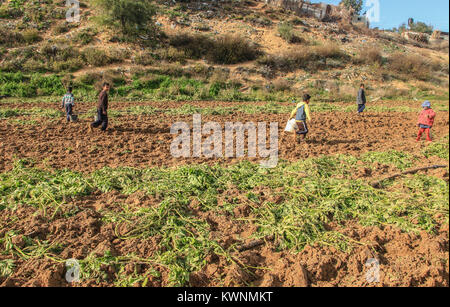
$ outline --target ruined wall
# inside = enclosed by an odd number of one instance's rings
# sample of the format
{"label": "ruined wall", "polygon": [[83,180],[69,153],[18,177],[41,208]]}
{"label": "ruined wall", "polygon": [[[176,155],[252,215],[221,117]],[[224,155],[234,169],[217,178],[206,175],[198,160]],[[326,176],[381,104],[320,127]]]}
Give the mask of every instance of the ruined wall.
{"label": "ruined wall", "polygon": [[328,4],[322,3],[310,3],[309,1],[299,0],[266,0],[266,3],[269,5],[280,7],[285,9],[291,11],[295,12],[298,16],[305,16],[314,17],[320,20],[325,20],[332,16],[333,6]]}
{"label": "ruined wall", "polygon": [[436,40],[449,40],[449,33],[447,32],[443,32],[439,30],[436,30],[432,33],[431,38],[431,39]]}
{"label": "ruined wall", "polygon": [[402,35],[405,38],[409,40],[411,40],[423,43],[428,43],[430,39],[430,35],[429,35],[425,33],[411,32],[403,32]]}
{"label": "ruined wall", "polygon": [[[312,3],[306,0],[264,0],[266,4],[278,7],[295,12],[299,16],[305,16],[314,17],[321,21],[340,21],[344,22],[351,23],[356,15],[354,10],[346,8],[345,6],[341,4],[337,6],[324,3]],[[368,27],[368,23],[364,21],[364,25],[365,23]]]}
{"label": "ruined wall", "polygon": [[352,19],[352,23],[356,25],[363,25],[368,28],[370,26],[370,22],[368,18],[365,16],[354,15]]}

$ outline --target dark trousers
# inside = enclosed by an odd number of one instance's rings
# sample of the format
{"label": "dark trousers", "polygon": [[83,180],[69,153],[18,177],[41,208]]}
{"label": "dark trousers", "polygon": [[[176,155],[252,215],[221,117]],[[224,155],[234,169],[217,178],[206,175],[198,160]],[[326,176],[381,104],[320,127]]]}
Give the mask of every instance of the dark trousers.
{"label": "dark trousers", "polygon": [[365,104],[359,104],[358,107],[358,113],[362,113],[365,109],[366,108]]}
{"label": "dark trousers", "polygon": [[72,113],[73,105],[71,104],[66,104],[65,107],[67,122],[70,122],[70,115],[72,115]]}
{"label": "dark trousers", "polygon": [[108,117],[102,113],[102,110],[98,109],[97,112],[97,120],[90,125],[95,128],[100,126],[100,125],[102,126],[101,130],[105,131],[107,129],[108,125]]}

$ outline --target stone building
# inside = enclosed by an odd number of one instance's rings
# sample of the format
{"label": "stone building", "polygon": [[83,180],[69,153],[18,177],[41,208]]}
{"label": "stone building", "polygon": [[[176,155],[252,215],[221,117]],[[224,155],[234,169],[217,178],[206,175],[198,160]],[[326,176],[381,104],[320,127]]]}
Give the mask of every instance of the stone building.
{"label": "stone building", "polygon": [[306,0],[263,0],[269,5],[278,7],[295,12],[299,16],[304,16],[313,17],[321,21],[340,21],[365,25],[365,26],[369,27],[369,22],[366,16],[362,16],[356,15],[354,10],[346,8],[344,5],[332,5],[324,3],[312,3]]}

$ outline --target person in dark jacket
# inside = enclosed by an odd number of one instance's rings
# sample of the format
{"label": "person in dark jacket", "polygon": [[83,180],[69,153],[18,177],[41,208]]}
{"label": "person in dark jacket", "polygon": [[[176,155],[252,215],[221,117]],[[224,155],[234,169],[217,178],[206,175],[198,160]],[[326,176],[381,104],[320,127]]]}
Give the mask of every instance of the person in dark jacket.
{"label": "person in dark jacket", "polygon": [[358,92],[357,98],[358,110],[358,114],[362,114],[365,109],[366,105],[365,86],[364,83],[363,85],[362,83]]}
{"label": "person in dark jacket", "polygon": [[100,94],[99,97],[97,108],[97,120],[94,122],[90,124],[90,129],[92,132],[93,128],[98,128],[101,124],[101,130],[105,132],[108,126],[108,117],[107,113],[108,107],[108,93],[110,89],[110,84],[106,82],[103,85],[103,89]]}

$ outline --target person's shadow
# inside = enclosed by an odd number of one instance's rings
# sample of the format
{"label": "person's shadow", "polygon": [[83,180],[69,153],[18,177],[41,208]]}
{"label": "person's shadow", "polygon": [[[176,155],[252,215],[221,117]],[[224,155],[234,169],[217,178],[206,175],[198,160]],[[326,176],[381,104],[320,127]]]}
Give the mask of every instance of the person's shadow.
{"label": "person's shadow", "polygon": [[156,127],[138,128],[119,126],[115,126],[113,127],[114,131],[121,133],[129,133],[148,134],[165,134],[170,133],[170,128]]}

